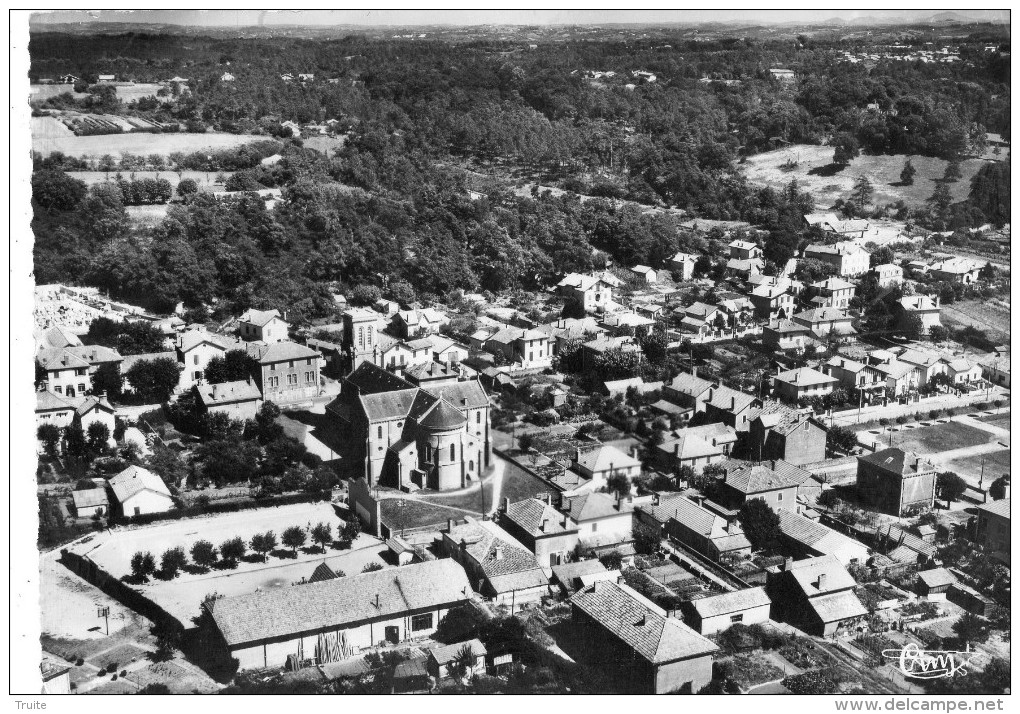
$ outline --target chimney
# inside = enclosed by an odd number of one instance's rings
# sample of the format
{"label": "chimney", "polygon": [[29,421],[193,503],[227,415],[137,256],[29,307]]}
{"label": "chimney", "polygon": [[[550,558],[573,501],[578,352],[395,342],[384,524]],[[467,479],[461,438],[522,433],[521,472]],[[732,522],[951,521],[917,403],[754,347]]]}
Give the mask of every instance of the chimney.
{"label": "chimney", "polygon": [[681,444],[680,442],[676,442],[674,446],[674,453],[677,458],[679,458],[680,454]]}
{"label": "chimney", "polygon": [[467,406],[468,402],[467,398],[462,398],[461,401],[462,406]]}
{"label": "chimney", "polygon": [[655,493],[653,497],[653,505],[655,506],[659,506],[660,504],[661,499],[659,494]]}
{"label": "chimney", "polygon": [[375,601],[375,606],[377,609],[380,608],[380,594],[376,592]]}
{"label": "chimney", "polygon": [[454,526],[454,521],[452,518],[447,520],[447,533],[452,533]]}
{"label": "chimney", "polygon": [[792,570],[793,558],[787,557],[784,561],[783,567],[783,571],[788,571]]}
{"label": "chimney", "polygon": [[543,518],[543,519],[540,525],[540,531],[544,533],[545,532],[547,531],[548,527],[548,519]]}
{"label": "chimney", "polygon": [[580,450],[579,448],[575,448],[575,452],[574,459],[575,463],[580,461]]}
{"label": "chimney", "polygon": [[694,366],[692,368],[692,375],[693,377],[697,377],[697,368],[698,367]]}
{"label": "chimney", "polygon": [[507,512],[509,508],[510,503],[510,499],[508,497],[504,497],[503,500],[502,508],[503,512]]}
{"label": "chimney", "polygon": [[1010,499],[1010,485],[1008,481],[1003,486],[1003,499]]}
{"label": "chimney", "polygon": [[731,396],[731,411],[735,411],[735,405],[736,407],[735,400],[735,396]]}
{"label": "chimney", "polygon": [[817,586],[817,590],[824,590],[826,583],[826,575],[823,573],[818,575]]}
{"label": "chimney", "polygon": [[545,493],[544,494],[544,501],[547,505],[551,505],[551,493],[547,492]]}
{"label": "chimney", "polygon": [[[503,560],[503,550],[502,546],[496,546],[495,551],[495,560]],[[544,526],[543,529],[544,531]]]}
{"label": "chimney", "polygon": [[623,498],[622,494],[617,493],[617,497],[616,506],[615,506],[618,511],[622,510],[622,506]]}

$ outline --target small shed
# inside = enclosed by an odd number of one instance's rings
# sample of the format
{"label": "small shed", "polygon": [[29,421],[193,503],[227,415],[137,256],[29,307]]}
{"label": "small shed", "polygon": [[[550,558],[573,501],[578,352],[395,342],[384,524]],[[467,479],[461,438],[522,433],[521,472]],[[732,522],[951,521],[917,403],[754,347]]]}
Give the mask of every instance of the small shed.
{"label": "small shed", "polygon": [[919,594],[926,597],[930,601],[943,601],[947,599],[947,595],[950,587],[957,582],[956,578],[947,568],[937,568],[919,572],[918,577],[917,589]]}
{"label": "small shed", "polygon": [[947,594],[948,599],[970,613],[983,617],[987,617],[995,603],[992,600],[986,597],[973,588],[959,582],[954,582],[949,588]]}
{"label": "small shed", "polygon": [[109,514],[109,502],[105,488],[93,488],[91,489],[80,490],[72,492],[72,498],[77,516],[80,518],[90,518]]}
{"label": "small shed", "polygon": [[436,647],[428,652],[428,658],[426,666],[429,674],[438,679],[443,679],[451,676],[450,670],[455,664],[459,664],[466,651],[470,651],[470,675],[485,673],[485,659],[487,651],[483,643],[476,638],[465,642]]}
{"label": "small shed", "polygon": [[402,566],[410,563],[414,560],[415,552],[410,544],[402,538],[398,536],[394,536],[386,541],[386,545],[394,556],[398,565]]}
{"label": "small shed", "polygon": [[684,618],[695,631],[703,635],[715,634],[739,623],[747,625],[764,623],[769,619],[771,600],[762,587],[756,587],[733,592],[711,596],[683,603]]}

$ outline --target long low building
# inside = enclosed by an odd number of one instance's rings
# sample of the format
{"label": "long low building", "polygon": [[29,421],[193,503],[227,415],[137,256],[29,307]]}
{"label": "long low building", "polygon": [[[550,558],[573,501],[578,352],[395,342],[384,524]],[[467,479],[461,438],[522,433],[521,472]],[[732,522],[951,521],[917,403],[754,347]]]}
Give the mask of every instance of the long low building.
{"label": "long low building", "polygon": [[431,635],[449,610],[467,602],[473,593],[463,568],[453,560],[443,559],[352,576],[264,591],[216,600],[211,609],[211,616],[223,644],[242,669],[283,666],[292,654],[300,660],[312,659],[320,664],[352,657],[357,651],[386,641],[394,644],[410,638]]}

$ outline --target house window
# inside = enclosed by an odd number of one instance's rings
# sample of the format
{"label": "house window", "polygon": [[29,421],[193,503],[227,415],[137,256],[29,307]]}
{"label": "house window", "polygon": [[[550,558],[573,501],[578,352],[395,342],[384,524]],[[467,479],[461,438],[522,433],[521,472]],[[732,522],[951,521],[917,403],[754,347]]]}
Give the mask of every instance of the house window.
{"label": "house window", "polygon": [[411,616],[411,630],[414,632],[433,629],[433,613]]}
{"label": "house window", "polygon": [[54,390],[57,394],[62,394],[62,387],[60,386],[56,386],[55,385]]}
{"label": "house window", "polygon": [[456,460],[456,445],[451,443],[450,448],[450,460],[452,461]]}
{"label": "house window", "polygon": [[365,343],[364,334],[364,328],[359,326],[358,331],[358,342],[359,346],[363,348]]}
{"label": "house window", "polygon": [[384,426],[380,425],[377,430],[377,438],[382,439],[383,437],[383,427]]}
{"label": "house window", "polygon": [[306,365],[309,366],[313,365],[312,364],[312,358],[308,358],[306,361]]}
{"label": "house window", "polygon": [[597,522],[592,524],[592,529],[591,529],[593,533],[598,531],[598,524]]}
{"label": "house window", "polygon": [[193,356],[193,364],[198,365],[199,363],[199,354],[198,356],[197,354]]}
{"label": "house window", "polygon": [[776,499],[780,502],[783,501],[783,495],[782,493],[778,493],[778,498]]}
{"label": "house window", "polygon": [[79,392],[84,392],[85,390],[85,385],[84,383],[80,383],[79,382],[78,387]]}
{"label": "house window", "polygon": [[202,371],[194,371],[193,374],[193,380],[197,381],[202,379]]}
{"label": "house window", "polygon": [[270,365],[270,371],[276,372],[276,365],[275,363]]}
{"label": "house window", "polygon": [[480,424],[481,420],[481,412],[479,411],[480,412],[476,412],[476,423]]}
{"label": "house window", "polygon": [[471,461],[469,461],[468,469],[469,471],[473,471],[474,469],[474,463],[472,459]]}
{"label": "house window", "polygon": [[290,360],[288,364],[288,367],[289,369],[293,369],[295,364],[294,361],[295,360]]}

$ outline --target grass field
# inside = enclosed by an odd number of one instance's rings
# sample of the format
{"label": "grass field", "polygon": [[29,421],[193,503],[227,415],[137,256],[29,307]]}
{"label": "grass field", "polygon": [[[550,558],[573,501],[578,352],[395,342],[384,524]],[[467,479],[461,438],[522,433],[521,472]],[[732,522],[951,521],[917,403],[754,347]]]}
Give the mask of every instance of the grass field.
{"label": "grass field", "polygon": [[1010,334],[1010,312],[1008,299],[997,299],[990,302],[971,300],[964,301],[942,306],[941,320],[944,326],[950,327],[973,326],[986,332],[990,338],[997,343],[1008,343]]}
{"label": "grass field", "polygon": [[981,476],[982,460],[984,463],[984,481],[986,487],[993,480],[1004,474],[1011,474],[1010,460],[1011,450],[1005,448],[1004,450],[982,455],[972,456],[951,461],[946,464],[947,468],[976,483]]}
{"label": "grass field", "polygon": [[30,99],[33,101],[41,101],[65,93],[72,93],[76,99],[83,99],[90,95],[86,93],[75,93],[73,90],[73,85],[63,84],[41,85],[33,83],[30,87]]}
{"label": "grass field", "polygon": [[990,424],[997,427],[1005,429],[1010,429],[1011,415],[1008,411],[1007,413],[982,416],[978,418],[979,421]]}
{"label": "grass field", "polygon": [[[234,174],[230,171],[219,172],[185,171],[180,172],[169,170],[161,171],[124,171],[120,172],[124,179],[132,179],[158,178],[168,180],[175,188],[182,179],[190,179],[196,181],[200,191],[224,191],[224,184],[215,182],[218,175],[226,179]],[[66,173],[70,176],[91,185],[115,179],[117,171],[108,172],[102,171],[71,171]]]}
{"label": "grass field", "polygon": [[985,431],[957,422],[951,422],[929,427],[925,427],[897,432],[894,438],[894,446],[907,451],[914,451],[923,454],[937,453],[975,445],[987,443],[993,439],[993,435]]}
{"label": "grass field", "polygon": [[74,157],[88,156],[99,157],[106,154],[117,155],[127,152],[140,155],[157,154],[168,155],[174,152],[188,153],[202,150],[230,148],[267,138],[254,135],[214,133],[197,134],[175,133],[164,134],[132,133],[77,137],[54,117],[31,117],[32,149],[46,155],[56,150]]}
{"label": "grass field", "polygon": [[[829,208],[837,199],[848,197],[856,180],[862,174],[868,177],[875,189],[873,201],[877,206],[902,200],[911,207],[923,206],[936,187],[935,181],[942,178],[947,162],[941,159],[918,156],[909,157],[917,171],[913,186],[898,186],[900,172],[907,157],[903,155],[859,156],[847,167],[836,173],[830,171],[834,148],[829,146],[794,145],[788,148],[765,153],[750,157],[741,166],[750,182],[779,189],[796,177],[801,190],[810,192],[819,208]],[[969,191],[970,179],[986,161],[980,159],[970,159],[961,163],[962,178],[949,186],[955,202],[965,199]],[[787,172],[780,167],[789,160],[799,163],[795,169]]]}

